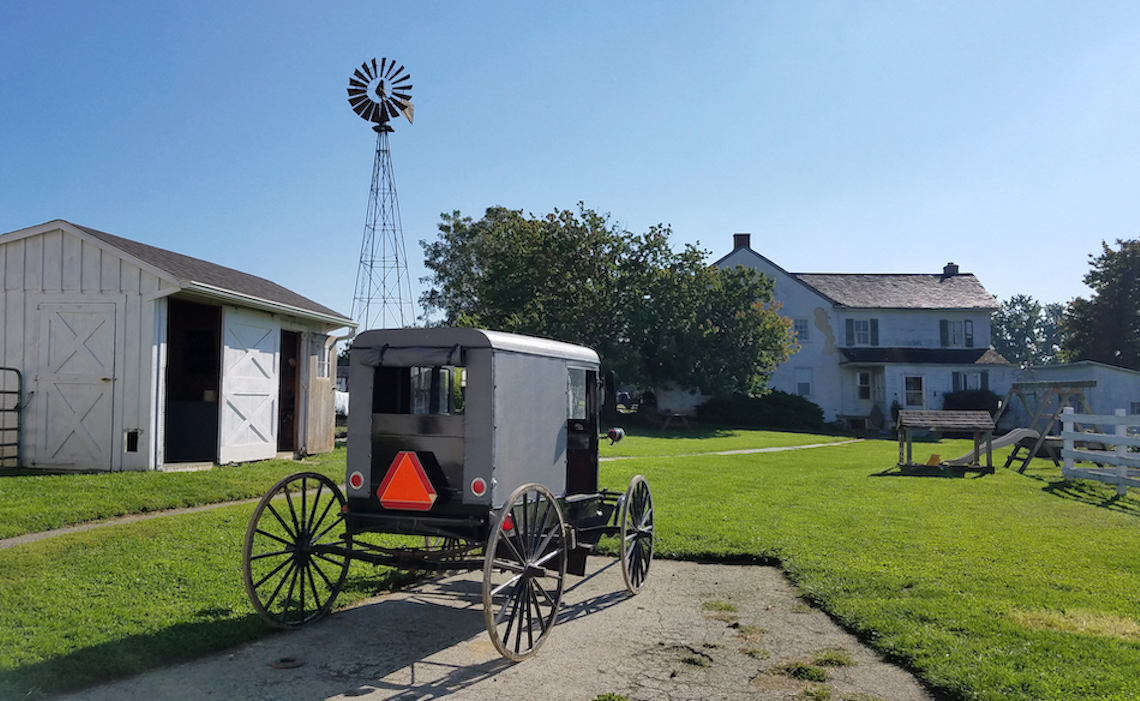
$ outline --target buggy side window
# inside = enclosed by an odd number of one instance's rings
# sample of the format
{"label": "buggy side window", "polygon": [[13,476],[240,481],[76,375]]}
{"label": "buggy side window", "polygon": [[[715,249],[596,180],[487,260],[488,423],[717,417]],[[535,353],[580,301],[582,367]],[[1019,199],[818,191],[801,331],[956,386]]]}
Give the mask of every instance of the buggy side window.
{"label": "buggy side window", "polygon": [[568,376],[568,419],[573,420],[583,420],[587,418],[587,371],[582,368],[570,368]]}
{"label": "buggy side window", "polygon": [[453,366],[434,366],[430,367],[379,367],[375,369],[373,388],[373,413],[386,414],[440,415],[462,415],[464,410],[465,368]]}

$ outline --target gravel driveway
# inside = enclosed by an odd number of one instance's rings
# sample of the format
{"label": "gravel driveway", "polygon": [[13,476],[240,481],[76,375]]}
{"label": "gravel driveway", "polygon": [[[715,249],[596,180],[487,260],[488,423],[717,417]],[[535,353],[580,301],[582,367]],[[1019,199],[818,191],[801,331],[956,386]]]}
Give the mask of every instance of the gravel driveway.
{"label": "gravel driveway", "polygon": [[[778,568],[655,561],[643,591],[633,598],[625,593],[617,561],[593,556],[589,577],[570,577],[558,625],[534,658],[514,665],[498,657],[483,627],[479,572],[443,578],[369,600],[306,629],[282,633],[225,653],[85,691],[66,698],[85,701],[241,699],[289,701],[339,699],[412,699],[588,701],[605,692],[617,692],[633,700],[745,699],[756,700],[828,698],[832,701],[918,701],[933,698],[910,673],[887,663],[832,622],[825,614],[806,605]],[[850,664],[818,667],[828,674],[827,681],[803,681],[775,671],[789,663],[809,662],[820,655]]]}

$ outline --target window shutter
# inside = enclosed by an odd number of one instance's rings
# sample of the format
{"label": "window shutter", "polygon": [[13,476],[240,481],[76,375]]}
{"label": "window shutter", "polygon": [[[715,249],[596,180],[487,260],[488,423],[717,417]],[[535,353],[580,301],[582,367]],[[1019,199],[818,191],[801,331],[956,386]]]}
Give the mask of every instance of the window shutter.
{"label": "window shutter", "polygon": [[981,387],[984,391],[989,389],[989,379],[988,375],[989,375],[988,371],[982,371],[981,376]]}
{"label": "window shutter", "polygon": [[955,392],[959,391],[963,389],[962,378],[962,373],[956,371],[952,373],[952,388]]}
{"label": "window shutter", "polygon": [[845,320],[845,324],[846,346],[854,346],[855,342],[854,337],[854,320],[849,318]]}
{"label": "window shutter", "polygon": [[967,320],[963,322],[964,327],[965,345],[968,347],[974,347],[973,330],[973,325],[972,320]]}
{"label": "window shutter", "polygon": [[869,324],[870,328],[871,346],[879,346],[879,330],[878,319],[871,319]]}
{"label": "window shutter", "polygon": [[945,319],[939,320],[940,334],[940,346],[944,348],[949,346],[949,321]]}

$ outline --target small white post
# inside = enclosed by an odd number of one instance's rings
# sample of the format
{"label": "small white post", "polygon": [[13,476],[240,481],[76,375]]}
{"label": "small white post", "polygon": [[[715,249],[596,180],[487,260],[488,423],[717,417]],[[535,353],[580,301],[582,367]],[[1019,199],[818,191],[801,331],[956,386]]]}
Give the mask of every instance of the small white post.
{"label": "small white post", "polygon": [[[1118,441],[1115,447],[1115,452],[1119,462],[1116,468],[1117,478],[1116,492],[1118,496],[1125,496],[1127,493],[1127,488],[1128,468],[1126,462],[1128,455],[1128,449],[1123,441]],[[1118,437],[1123,437],[1127,435],[1127,426],[1124,422],[1124,418],[1126,414],[1124,409],[1116,409],[1114,413],[1117,418],[1117,423],[1115,427],[1115,435]]]}
{"label": "small white post", "polygon": [[1071,479],[1072,472],[1074,468],[1074,463],[1072,455],[1074,448],[1074,441],[1071,436],[1074,426],[1073,415],[1075,410],[1071,407],[1064,407],[1062,412],[1063,448],[1064,461],[1062,470],[1063,476],[1066,480]]}

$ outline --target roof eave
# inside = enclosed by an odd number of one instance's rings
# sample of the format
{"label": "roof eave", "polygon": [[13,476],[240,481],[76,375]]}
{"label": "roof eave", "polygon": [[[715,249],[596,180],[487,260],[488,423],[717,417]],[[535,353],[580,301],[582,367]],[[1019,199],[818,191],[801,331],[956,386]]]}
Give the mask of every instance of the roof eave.
{"label": "roof eave", "polygon": [[358,327],[358,323],[354,320],[336,315],[330,315],[249,295],[239,293],[204,283],[193,281],[183,281],[180,285],[180,291],[220,301],[240,303],[244,306],[280,313],[323,322],[330,325],[334,328],[347,327],[355,331]]}

